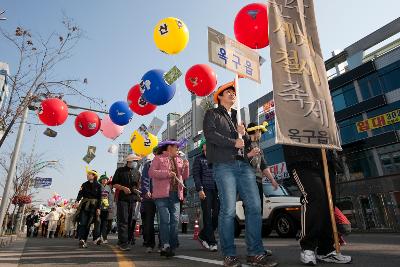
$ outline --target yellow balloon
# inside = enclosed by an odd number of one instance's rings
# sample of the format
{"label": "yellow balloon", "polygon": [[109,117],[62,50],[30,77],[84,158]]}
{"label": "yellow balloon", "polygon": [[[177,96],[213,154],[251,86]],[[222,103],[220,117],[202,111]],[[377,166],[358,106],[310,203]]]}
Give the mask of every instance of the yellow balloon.
{"label": "yellow balloon", "polygon": [[140,134],[138,130],[135,130],[131,136],[130,141],[131,147],[134,152],[138,155],[144,157],[148,155],[153,152],[153,150],[158,144],[158,137],[150,133],[147,133],[147,136],[142,136],[144,135]]}
{"label": "yellow balloon", "polygon": [[169,17],[163,19],[158,22],[154,29],[153,37],[156,45],[161,51],[170,54],[177,54],[185,49],[189,40],[189,31],[187,27],[184,22],[179,19],[173,17]]}

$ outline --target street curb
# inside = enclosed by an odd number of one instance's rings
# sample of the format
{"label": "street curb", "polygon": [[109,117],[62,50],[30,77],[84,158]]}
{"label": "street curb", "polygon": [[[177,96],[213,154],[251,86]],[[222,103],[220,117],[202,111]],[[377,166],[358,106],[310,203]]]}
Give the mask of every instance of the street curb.
{"label": "street curb", "polygon": [[18,236],[16,235],[9,235],[5,236],[0,236],[0,247],[3,248],[9,245],[18,239]]}

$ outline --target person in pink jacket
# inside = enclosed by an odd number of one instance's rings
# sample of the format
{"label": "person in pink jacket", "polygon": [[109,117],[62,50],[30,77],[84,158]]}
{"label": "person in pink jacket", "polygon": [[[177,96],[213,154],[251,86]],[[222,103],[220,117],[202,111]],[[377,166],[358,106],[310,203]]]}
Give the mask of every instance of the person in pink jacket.
{"label": "person in pink jacket", "polygon": [[153,192],[152,197],[155,201],[160,219],[161,256],[171,257],[175,255],[175,251],[178,241],[178,230],[180,210],[180,200],[183,200],[183,192],[184,186],[183,181],[186,180],[189,175],[189,162],[178,157],[178,149],[182,146],[183,142],[179,142],[174,140],[170,140],[159,143],[157,154],[151,164],[149,171],[149,175],[153,183]]}

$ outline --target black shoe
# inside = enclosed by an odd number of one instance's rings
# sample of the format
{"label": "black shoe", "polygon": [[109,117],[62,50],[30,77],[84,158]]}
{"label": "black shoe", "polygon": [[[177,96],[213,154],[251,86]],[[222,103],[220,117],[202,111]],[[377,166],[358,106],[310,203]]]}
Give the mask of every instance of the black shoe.
{"label": "black shoe", "polygon": [[236,256],[227,256],[224,258],[223,265],[223,266],[230,267],[240,267],[242,266],[240,261],[239,260]]}
{"label": "black shoe", "polygon": [[175,253],[169,246],[166,250],[166,257],[168,258],[176,256],[175,255]]}
{"label": "black shoe", "polygon": [[160,256],[167,256],[167,250],[168,248],[164,249],[161,249],[160,254]]}

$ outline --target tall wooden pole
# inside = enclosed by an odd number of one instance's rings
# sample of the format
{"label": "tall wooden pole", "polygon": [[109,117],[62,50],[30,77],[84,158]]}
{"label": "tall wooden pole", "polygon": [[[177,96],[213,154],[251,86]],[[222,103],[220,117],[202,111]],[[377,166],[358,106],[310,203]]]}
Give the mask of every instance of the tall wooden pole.
{"label": "tall wooden pole", "polygon": [[324,169],[325,182],[328,201],[329,207],[330,216],[332,227],[334,240],[335,248],[337,253],[340,253],[340,246],[339,242],[337,229],[336,222],[334,214],[334,204],[333,204],[331,188],[330,183],[328,165],[327,160],[326,151],[323,147],[321,150],[322,154],[322,158]]}

